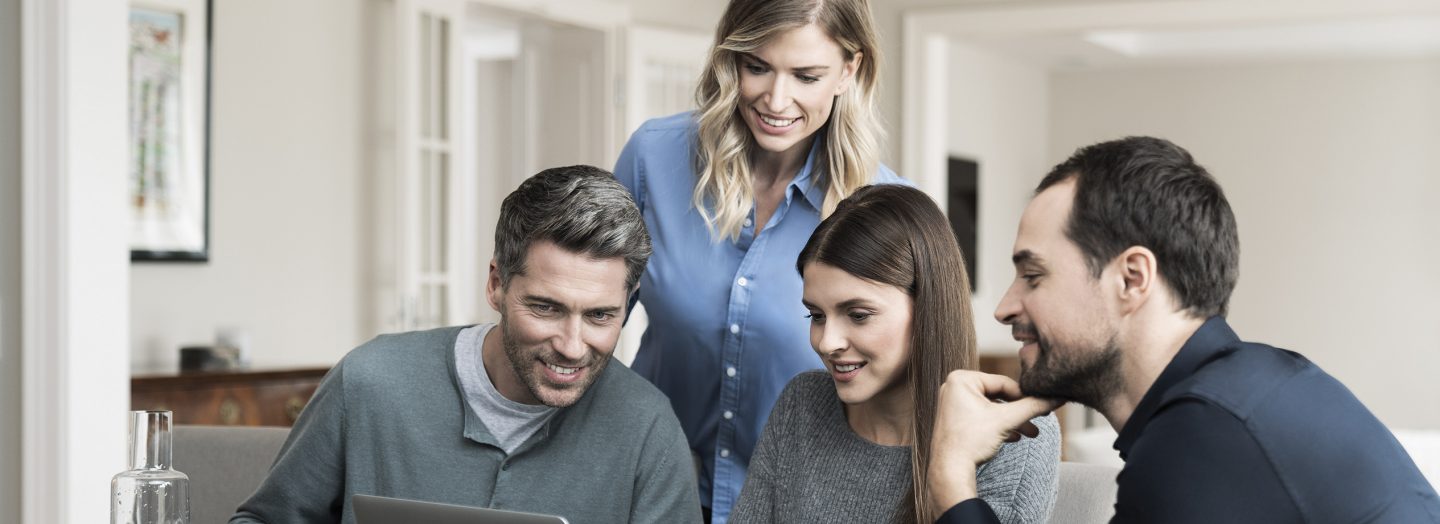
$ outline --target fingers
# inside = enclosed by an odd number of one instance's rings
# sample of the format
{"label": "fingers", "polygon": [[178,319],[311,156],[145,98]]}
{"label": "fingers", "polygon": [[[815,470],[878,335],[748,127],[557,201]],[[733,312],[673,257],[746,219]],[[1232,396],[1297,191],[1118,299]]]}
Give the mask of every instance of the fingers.
{"label": "fingers", "polygon": [[986,398],[1011,401],[1025,397],[1017,381],[1005,376],[981,373],[975,373],[971,376],[980,385],[980,390]]}
{"label": "fingers", "polygon": [[1001,408],[995,411],[1001,422],[1011,427],[1020,427],[1025,424],[1034,427],[1029,420],[1042,415],[1047,414],[1057,408],[1060,404],[1054,400],[1035,397],[1025,397],[1005,403]]}
{"label": "fingers", "polygon": [[1013,443],[1018,441],[1025,437],[1032,438],[1037,438],[1040,434],[1040,429],[1033,423],[1028,420],[1007,433],[1005,440],[1008,443]]}
{"label": "fingers", "polygon": [[1008,377],[967,370],[955,370],[950,373],[941,387],[942,395],[947,386],[967,389],[990,399],[1011,400],[1020,398],[1024,396],[1020,389],[1019,384]]}

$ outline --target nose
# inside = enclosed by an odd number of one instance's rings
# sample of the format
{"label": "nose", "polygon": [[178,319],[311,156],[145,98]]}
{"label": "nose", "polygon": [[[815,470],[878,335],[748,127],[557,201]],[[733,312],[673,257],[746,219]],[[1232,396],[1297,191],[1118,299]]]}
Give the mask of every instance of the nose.
{"label": "nose", "polygon": [[827,322],[827,323],[816,325],[812,325],[812,330],[818,331],[818,337],[814,339],[812,344],[814,348],[823,358],[842,351],[848,346],[847,342],[841,329]]}
{"label": "nose", "polygon": [[583,320],[579,315],[575,315],[565,321],[561,332],[557,338],[555,346],[557,352],[572,363],[582,361],[588,352],[582,336]]}
{"label": "nose", "polygon": [[1019,283],[1018,280],[1009,287],[999,303],[994,313],[996,320],[1005,325],[1011,325],[1016,323],[1022,311],[1016,287]]}
{"label": "nose", "polygon": [[767,110],[772,114],[781,116],[791,103],[788,93],[788,87],[786,84],[786,76],[775,73],[773,82],[767,97]]}

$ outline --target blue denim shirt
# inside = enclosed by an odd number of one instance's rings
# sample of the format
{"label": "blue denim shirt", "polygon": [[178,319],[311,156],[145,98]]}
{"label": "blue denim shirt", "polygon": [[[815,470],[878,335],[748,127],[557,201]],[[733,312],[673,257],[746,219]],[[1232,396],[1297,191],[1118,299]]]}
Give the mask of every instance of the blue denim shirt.
{"label": "blue denim shirt", "polygon": [[[799,253],[818,224],[824,197],[823,180],[811,175],[818,147],[813,147],[803,167],[786,189],[785,197],[758,236],[754,234],[753,211],[737,241],[715,239],[691,203],[697,179],[694,164],[697,125],[690,112],[648,121],[631,136],[614,169],[616,177],[636,197],[655,249],[640,283],[639,299],[650,318],[632,367],[668,396],[693,449],[702,460],[699,488],[702,505],[711,508],[713,523],[723,524],[740,492],[750,457],[774,403],[787,383],[800,372],[823,367],[810,345],[806,309],[801,305],[802,281],[794,266]],[[882,165],[873,182],[909,184]]]}

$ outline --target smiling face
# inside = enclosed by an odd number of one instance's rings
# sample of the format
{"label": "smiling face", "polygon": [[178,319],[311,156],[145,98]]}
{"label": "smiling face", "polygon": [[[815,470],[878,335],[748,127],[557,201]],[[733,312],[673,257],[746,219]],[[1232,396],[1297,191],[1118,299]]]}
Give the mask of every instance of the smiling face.
{"label": "smiling face", "polygon": [[625,262],[621,258],[595,259],[568,251],[550,242],[533,243],[527,250],[523,273],[513,274],[507,287],[501,285],[498,273],[492,263],[487,293],[490,304],[502,317],[498,327],[510,368],[487,369],[500,392],[513,401],[564,408],[575,403],[604,370],[619,338],[627,296]]}
{"label": "smiling face", "polygon": [[1115,345],[1118,334],[1112,314],[1116,305],[1106,300],[1102,285],[1105,275],[1098,279],[1093,277],[1079,248],[1065,233],[1075,194],[1074,178],[1048,188],[1033,199],[1022,216],[1013,254],[1016,276],[996,310],[995,319],[1012,327],[1013,336],[1023,344],[1019,352],[1022,367],[1021,388],[1028,395],[1074,400],[1096,407],[1119,388],[1119,348]]}
{"label": "smiling face", "polygon": [[855,71],[863,57],[858,54],[850,61],[846,61],[841,46],[814,23],[802,27],[782,32],[751,54],[740,58],[740,113],[761,149],[773,153],[805,154],[813,136],[829,119],[836,97],[851,87]]}
{"label": "smiling face", "polygon": [[805,267],[803,301],[811,315],[810,342],[834,378],[839,398],[848,405],[861,404],[884,397],[888,400],[907,398],[895,396],[906,394],[906,370],[910,355],[910,331],[913,308],[912,297],[897,287],[858,278],[836,267],[813,261]]}

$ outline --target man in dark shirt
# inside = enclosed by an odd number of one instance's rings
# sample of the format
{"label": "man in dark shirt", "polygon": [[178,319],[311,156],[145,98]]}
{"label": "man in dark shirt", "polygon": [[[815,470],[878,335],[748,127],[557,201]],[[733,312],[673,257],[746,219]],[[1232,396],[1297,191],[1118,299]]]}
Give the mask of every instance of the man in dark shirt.
{"label": "man in dark shirt", "polygon": [[1440,500],[1392,434],[1345,387],[1298,353],[1240,340],[1224,319],[1229,297],[1238,277],[1238,238],[1234,217],[1220,187],[1182,148],[1161,139],[1133,137],[1083,148],[1043,179],[1022,218],[1013,253],[1016,278],[994,314],[1023,345],[1019,354],[1023,369],[1020,382],[974,372],[956,371],[942,388],[928,477],[940,523],[997,522],[994,513],[975,495],[975,470],[1029,419],[1071,400],[1098,409],[1119,433],[1115,446],[1127,463],[1119,475],[1115,522],[1440,522]]}

